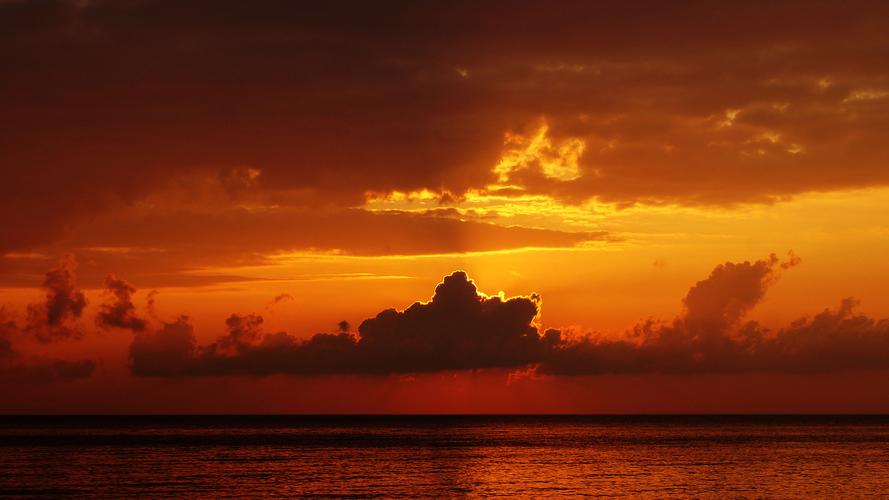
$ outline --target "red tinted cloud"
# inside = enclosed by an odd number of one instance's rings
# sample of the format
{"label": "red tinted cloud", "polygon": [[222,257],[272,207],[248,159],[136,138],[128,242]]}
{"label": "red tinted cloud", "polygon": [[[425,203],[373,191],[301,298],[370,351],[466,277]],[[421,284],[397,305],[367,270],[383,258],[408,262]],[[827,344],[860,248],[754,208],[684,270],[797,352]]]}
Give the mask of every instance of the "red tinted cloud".
{"label": "red tinted cloud", "polygon": [[95,362],[88,360],[71,360],[54,359],[41,356],[26,356],[15,347],[16,342],[33,333],[17,325],[15,321],[9,318],[5,309],[0,306],[0,382],[44,382],[85,378],[91,375],[95,368]]}
{"label": "red tinted cloud", "polygon": [[133,286],[121,279],[109,274],[105,280],[106,292],[110,295],[111,300],[102,304],[96,317],[96,324],[101,327],[110,327],[128,329],[138,332],[144,330],[147,324],[146,320],[138,316],[131,297],[135,290]]}
{"label": "red tinted cloud", "polygon": [[845,299],[836,311],[827,310],[810,318],[804,317],[774,333],[753,321],[743,322],[744,315],[762,300],[768,287],[774,283],[780,272],[797,264],[800,260],[792,254],[783,263],[774,256],[754,262],[728,263],[716,267],[709,277],[692,287],[684,300],[686,311],[670,324],[660,325],[650,321],[637,326],[628,338],[620,340],[591,337],[564,341],[546,357],[539,368],[542,372],[564,375],[659,372],[663,373],[722,372],[827,372],[853,370],[889,370],[889,320],[876,320],[854,313],[855,299]]}
{"label": "red tinted cloud", "polygon": [[527,2],[387,3],[383,5],[344,2],[309,6],[287,2],[48,2],[4,2],[0,7],[0,58],[13,68],[0,83],[0,155],[4,160],[0,197],[0,250],[30,248],[57,240],[67,226],[89,214],[140,201],[192,175],[219,176],[227,191],[236,194],[248,184],[278,205],[361,206],[365,193],[427,189],[458,194],[497,180],[491,171],[504,150],[504,132],[532,137],[543,117],[553,146],[583,143],[575,178],[552,178],[534,160],[514,174],[512,184],[572,201],[596,197],[626,204],[638,201],[723,204],[747,201],[768,202],[793,193],[887,184],[889,176],[886,141],[889,11],[885,2],[832,3],[793,1],[763,3],[638,3],[558,2],[556,7]]}
{"label": "red tinted cloud", "polygon": [[137,332],[130,347],[131,370],[134,375],[141,376],[169,376],[184,375],[188,373],[194,356],[196,341],[194,337],[193,328],[187,316],[182,316],[172,323],[164,323],[158,331]]}
{"label": "red tinted cloud", "polygon": [[77,288],[75,271],[78,264],[72,255],[66,255],[61,258],[57,267],[46,272],[43,287],[46,291],[44,303],[28,305],[28,323],[25,329],[35,335],[40,342],[49,342],[57,338],[78,337],[83,334],[80,330],[69,325],[73,321],[79,319],[87,303],[84,293]]}
{"label": "red tinted cloud", "polygon": [[[72,232],[56,244],[42,249],[42,253],[53,254],[64,249],[77,248],[80,259],[96,263],[81,278],[91,286],[99,286],[104,279],[106,269],[127,269],[129,280],[157,287],[190,284],[189,279],[234,280],[243,279],[235,276],[203,277],[199,278],[184,276],[182,270],[208,266],[250,262],[261,263],[270,253],[294,251],[325,251],[351,255],[410,255],[501,250],[528,247],[564,248],[612,238],[608,233],[600,231],[573,232],[521,227],[505,227],[483,222],[397,212],[378,213],[356,209],[315,210],[286,208],[251,210],[240,208],[217,208],[215,200],[206,208],[184,208],[180,210],[138,209],[96,217],[87,225],[72,227]],[[44,270],[47,261],[40,259],[0,259],[0,286],[30,285],[30,275]],[[103,251],[109,248],[122,250],[118,252]]]}

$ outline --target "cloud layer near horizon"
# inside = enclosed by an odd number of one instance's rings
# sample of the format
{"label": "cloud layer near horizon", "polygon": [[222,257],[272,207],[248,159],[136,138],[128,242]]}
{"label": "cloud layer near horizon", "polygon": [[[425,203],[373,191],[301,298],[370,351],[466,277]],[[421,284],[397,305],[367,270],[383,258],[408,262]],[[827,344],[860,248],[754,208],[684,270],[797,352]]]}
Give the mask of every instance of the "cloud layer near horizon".
{"label": "cloud layer near horizon", "polygon": [[187,317],[164,325],[159,331],[137,333],[130,352],[135,375],[162,376],[241,374],[262,375],[277,373],[306,374],[355,373],[380,374],[534,366],[539,374],[564,375],[586,375],[616,373],[822,372],[889,369],[889,320],[876,320],[854,313],[855,299],[845,299],[836,311],[827,310],[774,332],[744,318],[764,297],[768,288],[778,280],[780,273],[797,265],[800,260],[792,253],[784,262],[774,256],[754,262],[726,263],[716,267],[708,278],[694,285],[683,300],[685,311],[670,324],[648,321],[638,325],[622,339],[588,335],[567,335],[553,328],[541,334],[536,323],[540,301],[536,295],[506,299],[481,295],[463,271],[454,273],[437,286],[431,302],[415,304],[401,312],[391,308],[360,324],[357,336],[347,332],[317,334],[304,342],[284,332],[262,334],[262,317],[233,315],[227,320],[228,334],[207,346],[198,346]]}
{"label": "cloud layer near horizon", "polygon": [[[541,375],[580,375],[646,373],[688,374],[693,373],[781,372],[790,373],[889,370],[889,319],[876,320],[854,312],[857,301],[847,297],[838,308],[799,319],[774,332],[744,318],[763,298],[782,273],[800,263],[792,252],[784,262],[774,255],[760,261],[719,264],[708,277],[692,286],[683,300],[684,311],[670,323],[642,322],[621,338],[538,329],[541,298],[535,294],[510,298],[483,295],[463,271],[456,271],[437,285],[430,302],[416,302],[405,310],[387,309],[361,323],[354,334],[347,322],[340,322],[335,333],[319,333],[304,340],[286,332],[263,332],[263,318],[256,314],[232,314],[226,321],[226,333],[210,344],[200,345],[187,315],[168,322],[142,317],[131,299],[136,288],[111,274],[106,279],[106,294],[95,319],[96,325],[110,331],[130,330],[134,335],[129,351],[131,374],[141,377],[180,377],[238,375],[262,376],[277,374],[304,375],[351,374],[377,375],[488,369],[532,369]],[[92,360],[71,361],[21,356],[14,346],[15,339],[29,336],[41,342],[77,337],[74,321],[79,318],[86,300],[75,284],[74,258],[64,257],[58,267],[47,272],[45,302],[28,306],[27,322],[21,326],[0,309],[0,374],[3,380],[50,380],[88,377],[96,364]]]}

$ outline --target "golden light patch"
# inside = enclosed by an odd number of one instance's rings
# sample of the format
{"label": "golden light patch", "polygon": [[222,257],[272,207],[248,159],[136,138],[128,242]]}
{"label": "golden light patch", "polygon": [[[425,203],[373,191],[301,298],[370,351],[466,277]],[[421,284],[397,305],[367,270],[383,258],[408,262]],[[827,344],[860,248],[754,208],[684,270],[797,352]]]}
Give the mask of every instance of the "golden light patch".
{"label": "golden light patch", "polygon": [[555,143],[548,137],[549,125],[543,120],[540,125],[533,134],[525,135],[509,132],[505,134],[504,144],[505,148],[500,160],[493,168],[493,172],[498,175],[499,182],[508,182],[514,173],[521,170],[537,167],[545,177],[561,181],[570,181],[579,178],[581,174],[578,161],[585,149],[586,145],[584,141],[578,138],[571,137]]}

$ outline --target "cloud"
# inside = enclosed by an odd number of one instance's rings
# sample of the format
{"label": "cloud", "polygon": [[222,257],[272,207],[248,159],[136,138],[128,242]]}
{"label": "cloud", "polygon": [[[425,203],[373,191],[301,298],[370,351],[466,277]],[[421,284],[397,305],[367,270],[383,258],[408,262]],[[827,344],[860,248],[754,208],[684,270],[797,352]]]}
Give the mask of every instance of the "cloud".
{"label": "cloud", "polygon": [[15,357],[16,354],[13,348],[10,338],[17,328],[15,322],[10,320],[6,319],[6,313],[5,308],[0,307],[0,361],[9,359]]}
{"label": "cloud", "polygon": [[0,307],[0,381],[37,382],[78,379],[88,377],[94,371],[96,364],[91,360],[65,360],[36,355],[24,356],[14,345],[17,340],[32,338],[43,344],[62,339],[79,338],[83,336],[83,332],[73,324],[82,315],[87,303],[84,293],[76,287],[76,274],[77,262],[72,255],[65,255],[59,261],[58,266],[46,272],[42,287],[45,291],[45,302],[28,305],[25,325],[20,325],[10,318],[5,308]]}
{"label": "cloud", "polygon": [[96,365],[94,361],[88,360],[73,361],[56,359],[44,359],[38,358],[32,360],[8,364],[0,362],[0,382],[23,382],[28,383],[37,382],[41,383],[88,378],[95,370]]}
{"label": "cloud", "polygon": [[780,261],[774,253],[767,259],[754,262],[733,263],[729,262],[716,267],[707,279],[700,281],[691,288],[683,301],[686,310],[683,320],[685,329],[695,332],[722,332],[735,324],[763,299],[769,286],[773,284],[778,276],[778,271],[788,269],[798,264],[801,260],[792,252],[786,261]]}
{"label": "cloud", "polygon": [[836,311],[827,310],[810,318],[802,318],[774,333],[753,321],[743,321],[748,312],[762,301],[768,288],[775,283],[781,272],[798,264],[801,260],[791,253],[786,261],[781,261],[774,255],[756,262],[726,263],[715,268],[708,278],[694,285],[683,300],[685,311],[671,323],[666,325],[648,321],[637,325],[626,338],[617,340],[596,336],[587,336],[576,339],[564,339],[560,331],[547,332],[559,339],[557,348],[550,351],[539,367],[539,372],[560,375],[584,375],[609,373],[829,372],[855,370],[889,370],[889,320],[876,320],[854,313],[855,299],[845,299]]}
{"label": "cloud", "polygon": [[181,316],[171,323],[164,323],[159,330],[137,332],[130,347],[131,371],[135,376],[174,376],[187,374],[193,361],[196,342],[192,326],[187,316]]}
{"label": "cloud", "polygon": [[13,321],[8,319],[5,309],[0,306],[0,382],[44,382],[85,378],[91,375],[95,368],[95,362],[88,360],[69,361],[38,356],[26,357],[16,350],[13,344],[15,338],[20,338],[28,334]]}
{"label": "cloud", "polygon": [[262,316],[232,314],[226,321],[227,333],[208,345],[198,346],[189,319],[184,316],[158,330],[137,332],[130,350],[133,375],[158,377],[232,375],[400,374],[497,368],[534,369],[536,374],[575,375],[650,373],[823,372],[889,369],[889,319],[875,320],[853,312],[857,302],[846,298],[836,311],[826,310],[810,318],[802,318],[775,333],[744,317],[759,303],[783,272],[799,264],[800,259],[791,252],[784,261],[774,255],[762,260],[720,264],[705,278],[691,287],[683,300],[684,311],[668,325],[645,320],[620,340],[593,335],[575,336],[550,328],[541,335],[535,322],[542,302],[537,294],[508,298],[482,295],[464,272],[458,271],[443,279],[429,302],[417,302],[401,312],[390,308],[362,322],[353,335],[347,322],[340,322],[337,333],[319,333],[304,341],[286,332],[264,333]]}
{"label": "cloud", "polygon": [[8,2],[0,5],[0,58],[17,68],[3,79],[0,106],[4,111],[0,148],[5,174],[0,190],[0,251],[30,248],[55,242],[73,224],[156,196],[192,177],[216,178],[228,197],[213,207],[233,208],[246,197],[265,206],[360,207],[367,192],[432,190],[459,194],[499,180],[494,168],[515,149],[509,145],[536,137],[540,116],[546,119],[548,146],[507,169],[523,194],[542,193],[572,201],[594,198],[622,203],[722,204],[771,201],[792,193],[880,185],[889,182],[884,135],[888,99],[872,98],[886,93],[889,14],[885,2],[856,2],[852,5],[795,1],[760,4],[691,3],[681,7],[653,2],[642,8],[621,3],[565,2],[556,10],[540,4],[400,3],[381,5],[299,5],[286,2],[263,2],[261,6],[219,0],[184,2],[95,2],[78,11],[67,2]]}
{"label": "cloud", "polygon": [[71,322],[80,318],[87,303],[85,295],[76,285],[76,273],[77,263],[75,258],[71,255],[66,255],[61,258],[57,267],[47,272],[42,286],[46,291],[44,303],[28,305],[28,321],[26,330],[34,334],[37,339],[42,342],[48,342],[61,338],[79,337],[84,334],[78,329],[70,326]]}
{"label": "cloud", "polygon": [[158,332],[143,332],[136,335],[130,351],[133,374],[141,376],[213,375],[233,374],[264,375],[277,373],[300,374],[352,373],[385,374],[517,367],[538,361],[547,347],[534,322],[539,311],[540,299],[536,295],[508,298],[480,294],[465,272],[457,271],[443,279],[429,302],[417,302],[403,311],[388,309],[361,323],[357,336],[350,334],[348,322],[338,324],[339,333],[321,333],[303,341],[283,332],[262,334],[262,317],[255,315],[232,315],[226,321],[228,333],[209,345],[197,347],[191,326],[186,317],[165,325]]}
{"label": "cloud", "polygon": [[[99,286],[105,278],[105,269],[128,269],[127,279],[154,287],[195,285],[248,279],[237,275],[196,276],[182,271],[195,268],[266,262],[267,256],[281,252],[330,252],[340,254],[366,256],[444,254],[503,250],[528,247],[563,248],[577,247],[587,242],[608,240],[611,236],[601,231],[564,231],[516,226],[507,227],[479,221],[397,212],[377,212],[355,209],[307,209],[282,207],[257,210],[238,208],[217,208],[212,202],[209,208],[181,207],[175,210],[140,207],[93,217],[88,225],[70,228],[70,233],[56,244],[43,249],[50,255],[75,247],[81,260],[92,263],[78,278],[89,286]],[[0,286],[20,286],[30,283],[31,275],[46,268],[46,259],[0,259]],[[240,237],[232,238],[232,231],[237,231]]]}
{"label": "cloud", "polygon": [[778,371],[799,372],[845,371],[854,370],[889,370],[889,319],[876,320],[860,314],[856,314],[854,310],[858,303],[857,299],[845,298],[836,310],[826,310],[809,318],[802,318],[779,331],[775,337],[763,342],[758,348],[758,362],[761,369]]}
{"label": "cloud", "polygon": [[146,309],[150,317],[155,318],[157,317],[156,310],[156,296],[160,293],[156,290],[150,290],[146,297]]}
{"label": "cloud", "polygon": [[[783,273],[801,263],[792,251],[783,261],[773,254],[762,260],[719,264],[707,278],[693,285],[682,301],[684,311],[670,323],[642,322],[620,340],[595,335],[577,336],[551,328],[540,334],[537,322],[542,300],[537,294],[507,298],[482,294],[465,272],[457,271],[441,280],[429,302],[416,302],[403,311],[389,308],[362,322],[354,334],[348,321],[338,322],[335,333],[319,333],[305,340],[285,332],[264,332],[262,316],[233,314],[225,320],[226,333],[207,345],[198,345],[190,319],[185,315],[154,328],[136,313],[132,298],[136,288],[114,275],[106,276],[107,301],[100,305],[95,319],[97,326],[130,329],[134,334],[129,353],[133,375],[159,377],[233,375],[401,374],[498,368],[535,369],[538,374],[569,375],[625,373],[824,372],[889,369],[889,319],[876,320],[854,312],[858,301],[847,297],[838,308],[800,319],[774,332],[745,318]],[[91,360],[69,361],[35,356],[23,357],[15,348],[15,339],[30,336],[43,343],[72,334],[70,323],[82,315],[86,300],[75,284],[75,261],[69,255],[45,275],[46,301],[29,306],[26,325],[20,326],[0,307],[0,376],[5,380],[42,380],[73,379],[89,376],[96,364]],[[155,293],[148,294],[151,307]]]}
{"label": "cloud", "polygon": [[269,305],[275,305],[280,303],[283,301],[291,301],[295,300],[291,295],[286,293],[283,293],[278,295],[273,298]]}
{"label": "cloud", "polygon": [[317,334],[304,342],[284,332],[260,334],[261,317],[254,315],[242,316],[232,315],[226,321],[229,332],[214,342],[205,346],[197,346],[193,328],[187,316],[181,316],[173,323],[165,323],[158,331],[146,331],[137,333],[130,348],[131,369],[132,375],[144,377],[160,377],[228,375],[316,374],[361,372],[355,363],[356,345],[355,338],[347,334]]}
{"label": "cloud", "polygon": [[[750,362],[757,344],[762,341],[763,332],[759,326],[751,323],[741,326],[741,319],[763,299],[769,286],[775,282],[781,270],[797,264],[800,260],[793,254],[783,263],[773,254],[766,259],[753,262],[734,263],[728,262],[715,268],[707,279],[698,282],[690,288],[683,302],[685,311],[670,324],[662,325],[649,320],[636,326],[627,338],[619,340],[590,336],[562,341],[541,364],[540,372],[565,375],[660,372],[674,373],[739,371],[756,369]],[[552,335],[561,335],[556,330]]]}
{"label": "cloud", "polygon": [[277,295],[265,305],[265,310],[270,313],[274,312],[277,306],[284,302],[294,302],[295,300],[293,296],[287,293],[282,293]]}
{"label": "cloud", "polygon": [[540,358],[544,346],[534,322],[540,308],[540,297],[536,295],[506,299],[499,296],[488,297],[479,294],[475,285],[464,272],[459,271],[447,276],[437,287],[430,303],[416,303],[403,311],[388,309],[361,323],[359,348],[370,361],[368,371],[414,372],[523,366]]}
{"label": "cloud", "polygon": [[[69,245],[79,247],[155,249],[155,252],[131,252],[128,258],[195,258],[209,248],[224,256],[238,258],[246,255],[299,250],[334,251],[351,255],[408,255],[499,250],[523,247],[571,247],[587,241],[602,240],[607,236],[604,232],[582,231],[575,232],[522,227],[505,227],[490,223],[445,217],[432,217],[402,212],[377,212],[355,209],[305,209],[280,207],[255,210],[239,208],[216,210],[186,208],[168,211],[158,209],[129,211],[125,214],[98,218],[64,242]],[[236,227],[243,237],[233,240],[230,233]],[[293,227],[293,231],[281,231],[281,227]]]}
{"label": "cloud", "polygon": [[[135,307],[131,297],[135,290],[133,286],[109,273],[105,280],[106,291],[111,295],[112,300],[101,305],[96,317],[96,325],[107,329],[111,327],[131,330],[136,332],[143,331],[146,327],[148,321],[137,316]],[[153,297],[151,295],[149,305],[153,305]]]}

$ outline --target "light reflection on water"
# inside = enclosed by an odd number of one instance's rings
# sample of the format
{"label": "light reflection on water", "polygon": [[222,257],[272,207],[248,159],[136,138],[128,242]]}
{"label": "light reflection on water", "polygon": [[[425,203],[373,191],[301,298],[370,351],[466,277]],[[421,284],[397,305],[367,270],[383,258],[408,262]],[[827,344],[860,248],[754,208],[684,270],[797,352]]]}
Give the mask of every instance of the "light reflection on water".
{"label": "light reflection on water", "polygon": [[670,497],[851,497],[889,495],[889,417],[312,417],[9,417],[0,419],[0,495],[173,496],[302,496],[307,495],[408,497],[592,495]]}

